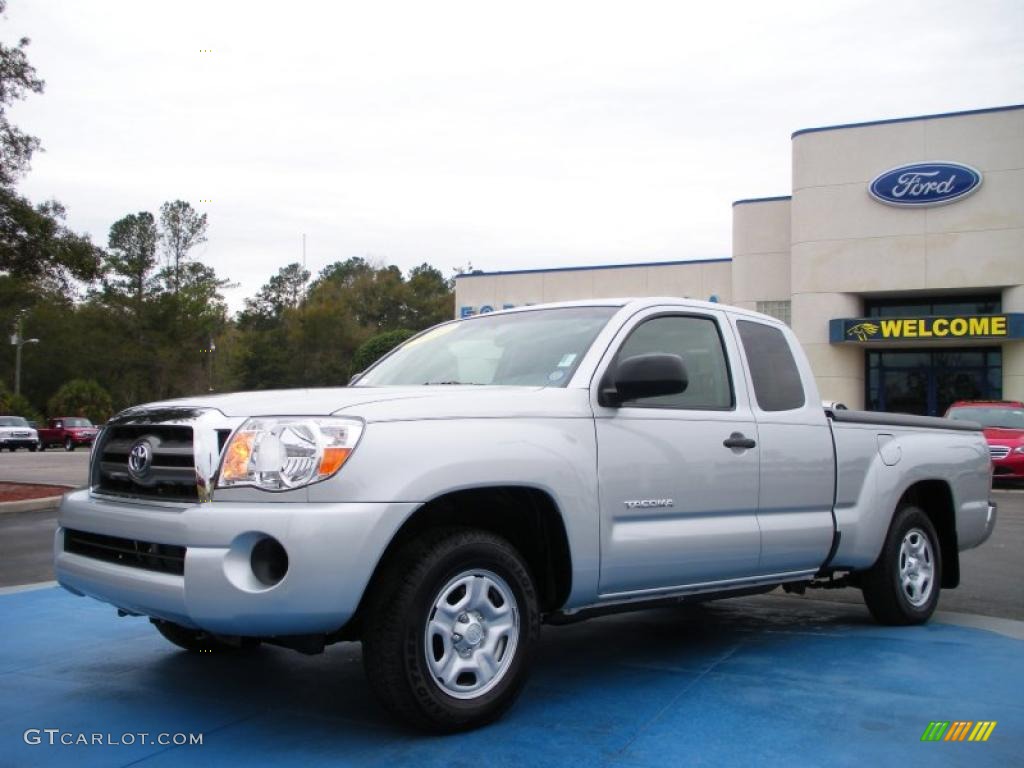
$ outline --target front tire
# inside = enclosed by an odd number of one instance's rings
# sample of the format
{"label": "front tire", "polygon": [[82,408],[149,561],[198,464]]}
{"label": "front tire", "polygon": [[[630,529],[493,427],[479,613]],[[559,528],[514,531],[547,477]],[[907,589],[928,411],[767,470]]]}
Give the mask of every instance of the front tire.
{"label": "front tire", "polygon": [[904,506],[898,510],[892,521],[880,557],[874,566],[862,576],[861,585],[867,608],[879,623],[891,625],[911,625],[924,623],[931,617],[938,603],[941,586],[942,564],[938,537],[930,518],[917,506]]}
{"label": "front tire", "polygon": [[73,452],[75,449],[75,444],[69,436],[64,443],[64,447],[65,451],[69,452]]}
{"label": "front tire", "polygon": [[385,567],[371,594],[362,634],[364,667],[374,694],[387,711],[415,727],[436,732],[453,732],[478,727],[498,718],[513,704],[525,682],[540,628],[538,601],[533,581],[522,555],[505,539],[484,531],[452,528],[439,530],[408,543]]}

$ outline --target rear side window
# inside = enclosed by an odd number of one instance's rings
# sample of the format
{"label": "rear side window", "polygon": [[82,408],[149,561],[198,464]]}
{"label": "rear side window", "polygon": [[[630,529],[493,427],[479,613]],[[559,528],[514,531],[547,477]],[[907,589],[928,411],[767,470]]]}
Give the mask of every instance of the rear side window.
{"label": "rear side window", "polygon": [[738,320],[737,325],[751,374],[757,405],[764,411],[780,411],[797,409],[804,405],[805,399],[801,378],[787,340],[782,331],[774,327],[760,323],[743,320]]}

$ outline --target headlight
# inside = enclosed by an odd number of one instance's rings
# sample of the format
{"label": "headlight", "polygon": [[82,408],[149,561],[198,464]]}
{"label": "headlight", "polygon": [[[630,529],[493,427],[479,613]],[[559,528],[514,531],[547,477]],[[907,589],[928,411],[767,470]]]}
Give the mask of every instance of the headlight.
{"label": "headlight", "polygon": [[217,487],[253,486],[270,491],[283,491],[302,487],[328,478],[336,474],[349,458],[363,432],[363,421],[347,418],[319,417],[258,417],[248,419],[234,432],[225,449]]}
{"label": "headlight", "polygon": [[1020,445],[1013,449],[1013,452],[1016,453],[1020,454],[1024,454],[1024,445]]}

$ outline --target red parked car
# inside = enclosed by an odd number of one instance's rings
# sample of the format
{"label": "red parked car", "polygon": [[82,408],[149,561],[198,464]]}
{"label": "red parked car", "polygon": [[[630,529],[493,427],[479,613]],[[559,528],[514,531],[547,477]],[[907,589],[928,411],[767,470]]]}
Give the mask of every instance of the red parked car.
{"label": "red parked car", "polygon": [[983,426],[993,464],[993,479],[1024,480],[1024,403],[1017,401],[960,401],[952,404],[945,415],[950,418],[977,422]]}
{"label": "red parked car", "polygon": [[72,451],[79,446],[91,446],[99,430],[87,418],[77,417],[56,417],[48,420],[47,426],[37,430],[38,434],[40,449],[44,450],[48,447],[56,445],[63,446],[66,451]]}

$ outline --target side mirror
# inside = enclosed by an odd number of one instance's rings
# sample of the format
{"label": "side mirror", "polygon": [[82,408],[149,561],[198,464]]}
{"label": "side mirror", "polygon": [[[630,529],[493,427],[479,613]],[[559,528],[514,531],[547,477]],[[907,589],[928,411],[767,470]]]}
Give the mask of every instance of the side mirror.
{"label": "side mirror", "polygon": [[608,406],[617,406],[625,400],[683,393],[688,385],[688,376],[685,365],[681,357],[677,355],[661,353],[649,353],[630,357],[623,360],[606,376],[600,395],[600,404]]}

